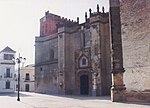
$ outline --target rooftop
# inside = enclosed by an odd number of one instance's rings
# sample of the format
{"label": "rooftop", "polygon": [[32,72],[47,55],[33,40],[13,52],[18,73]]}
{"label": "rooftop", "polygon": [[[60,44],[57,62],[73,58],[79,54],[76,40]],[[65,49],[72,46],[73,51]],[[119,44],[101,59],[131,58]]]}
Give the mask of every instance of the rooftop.
{"label": "rooftop", "polygon": [[5,47],[1,52],[0,50],[0,54],[2,52],[8,52],[15,53],[17,52],[11,49],[11,48],[7,46],[8,47]]}

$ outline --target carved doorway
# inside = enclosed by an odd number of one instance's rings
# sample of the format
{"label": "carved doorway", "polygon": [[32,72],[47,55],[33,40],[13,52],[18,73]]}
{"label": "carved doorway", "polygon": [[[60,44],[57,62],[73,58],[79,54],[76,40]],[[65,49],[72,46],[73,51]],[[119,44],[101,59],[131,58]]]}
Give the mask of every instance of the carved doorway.
{"label": "carved doorway", "polygon": [[80,94],[83,95],[88,95],[89,93],[89,79],[88,75],[81,75],[80,78]]}

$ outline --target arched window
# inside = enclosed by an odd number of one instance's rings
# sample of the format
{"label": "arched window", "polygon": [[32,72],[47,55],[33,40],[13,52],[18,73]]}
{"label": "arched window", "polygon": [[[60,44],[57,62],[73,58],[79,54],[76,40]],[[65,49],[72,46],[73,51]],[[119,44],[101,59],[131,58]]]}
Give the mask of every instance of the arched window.
{"label": "arched window", "polygon": [[80,59],[80,67],[87,67],[88,65],[88,60],[86,56],[82,56]]}
{"label": "arched window", "polygon": [[82,65],[86,65],[86,59],[84,57],[82,60]]}
{"label": "arched window", "polygon": [[50,60],[54,60],[54,50],[52,48],[50,51]]}

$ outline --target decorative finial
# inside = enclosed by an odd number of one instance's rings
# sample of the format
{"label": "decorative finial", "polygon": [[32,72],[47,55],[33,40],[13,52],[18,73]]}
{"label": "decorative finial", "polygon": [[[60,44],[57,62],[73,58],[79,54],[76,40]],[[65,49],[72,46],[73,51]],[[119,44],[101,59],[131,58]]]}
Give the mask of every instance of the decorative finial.
{"label": "decorative finial", "polygon": [[49,11],[46,11],[45,14],[46,17],[49,13]]}
{"label": "decorative finial", "polygon": [[87,12],[85,12],[85,21],[87,21]]}
{"label": "decorative finial", "polygon": [[105,10],[103,5],[102,10],[102,12],[105,13]]}
{"label": "decorative finial", "polygon": [[79,23],[79,17],[77,17],[77,23]]}
{"label": "decorative finial", "polygon": [[99,13],[99,5],[97,3],[97,13]]}

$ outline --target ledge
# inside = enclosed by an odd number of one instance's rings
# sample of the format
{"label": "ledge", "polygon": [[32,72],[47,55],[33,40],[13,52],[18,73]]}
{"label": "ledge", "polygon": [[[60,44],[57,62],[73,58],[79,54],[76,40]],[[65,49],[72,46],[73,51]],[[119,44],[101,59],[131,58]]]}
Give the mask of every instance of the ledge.
{"label": "ledge", "polygon": [[145,92],[147,91],[130,91],[132,92],[127,92],[126,94],[126,98],[128,102],[137,102],[150,103],[150,92],[149,91]]}

